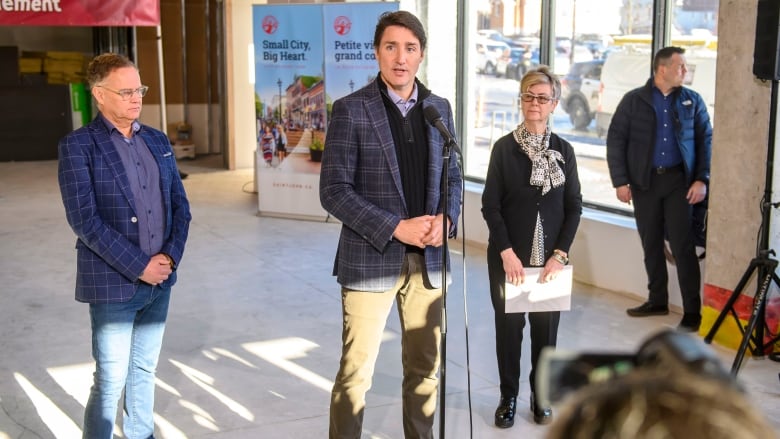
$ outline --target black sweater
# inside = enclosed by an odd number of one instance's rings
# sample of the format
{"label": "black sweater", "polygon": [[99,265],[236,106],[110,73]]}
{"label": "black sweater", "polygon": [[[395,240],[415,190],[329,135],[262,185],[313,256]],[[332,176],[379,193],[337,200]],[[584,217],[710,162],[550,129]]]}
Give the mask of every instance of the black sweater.
{"label": "black sweater", "polygon": [[510,132],[496,142],[492,151],[482,198],[482,212],[489,228],[489,242],[488,251],[498,253],[511,247],[525,266],[529,265],[534,231],[538,212],[543,223],[545,251],[545,260],[550,257],[554,248],[568,252],[578,227],[582,210],[581,186],[578,177],[576,160],[572,146],[565,140],[553,133],[550,139],[550,149],[560,151],[566,163],[561,165],[567,180],[563,186],[552,189],[543,196],[541,187],[530,185],[532,162],[521,149]]}

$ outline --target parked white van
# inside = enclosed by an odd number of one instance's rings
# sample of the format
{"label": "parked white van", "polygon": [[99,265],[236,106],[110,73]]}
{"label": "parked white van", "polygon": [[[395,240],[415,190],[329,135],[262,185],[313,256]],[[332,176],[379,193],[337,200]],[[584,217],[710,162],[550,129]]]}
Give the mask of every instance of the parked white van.
{"label": "parked white van", "polygon": [[[651,66],[652,56],[649,50],[624,47],[623,50],[614,51],[610,52],[605,61],[601,74],[601,91],[599,95],[599,102],[596,113],[596,126],[597,132],[600,137],[606,136],[613,113],[625,93],[637,87],[644,85],[651,75]],[[686,49],[685,55],[688,72],[684,81],[684,85],[698,92],[702,97],[707,107],[710,119],[714,119],[715,87],[716,59],[716,51],[709,49]]]}

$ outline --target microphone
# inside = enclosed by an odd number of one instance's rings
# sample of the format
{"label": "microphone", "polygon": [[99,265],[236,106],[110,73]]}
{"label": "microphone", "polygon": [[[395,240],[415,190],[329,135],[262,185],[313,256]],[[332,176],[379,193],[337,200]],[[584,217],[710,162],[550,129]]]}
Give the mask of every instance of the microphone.
{"label": "microphone", "polygon": [[452,146],[456,152],[462,156],[462,154],[453,135],[449,131],[443,122],[441,115],[434,106],[429,106],[424,108],[424,115],[426,120],[439,131],[447,144]]}

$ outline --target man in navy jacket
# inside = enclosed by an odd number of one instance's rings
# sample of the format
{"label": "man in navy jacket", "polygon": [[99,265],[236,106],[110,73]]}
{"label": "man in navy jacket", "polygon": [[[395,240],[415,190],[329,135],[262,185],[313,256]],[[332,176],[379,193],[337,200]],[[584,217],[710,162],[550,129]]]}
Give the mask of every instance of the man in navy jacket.
{"label": "man in navy jacket", "polygon": [[648,278],[649,297],[646,303],[626,311],[634,317],[668,314],[668,276],[663,249],[665,236],[668,236],[672,253],[675,257],[684,313],[679,329],[689,331],[698,331],[701,322],[700,269],[691,232],[691,207],[705,199],[709,182],[712,128],[705,104],[697,92],[682,86],[687,71],[683,48],[667,47],[658,51],[653,60],[654,75],[645,85],[627,93],[618,105],[609,128],[607,140],[607,159],[611,178],[618,200],[627,203],[634,202],[634,213],[644,252],[644,260]]}
{"label": "man in navy jacket", "polygon": [[191,216],[188,203],[169,140],[165,134],[138,122],[144,96],[149,88],[142,85],[136,66],[124,56],[109,53],[97,56],[88,66],[88,82],[100,113],[91,123],[65,136],[59,143],[59,183],[68,222],[77,236],[76,246],[77,256],[76,300],[89,303],[92,334],[92,350],[96,365],[93,384],[85,411],[83,437],[91,439],[112,439],[118,400],[125,389],[123,433],[129,439],[147,439],[154,434],[153,412],[155,372],[161,346],[171,291],[184,250]]}

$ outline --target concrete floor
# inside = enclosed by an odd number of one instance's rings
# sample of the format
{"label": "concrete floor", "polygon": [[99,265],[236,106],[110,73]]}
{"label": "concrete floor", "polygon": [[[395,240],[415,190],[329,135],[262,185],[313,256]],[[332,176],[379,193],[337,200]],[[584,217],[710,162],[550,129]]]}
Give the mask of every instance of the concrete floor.
{"label": "concrete floor", "polygon": [[[156,417],[158,438],[318,438],[327,437],[329,391],[340,359],[340,289],[330,274],[340,225],[256,216],[258,196],[251,194],[253,170],[226,171],[218,169],[219,155],[181,161],[181,168],[191,175],[184,181],[192,206],[193,218],[187,250],[179,268],[179,282],[175,287],[158,374]],[[75,259],[74,236],[66,223],[56,181],[56,162],[0,163],[0,279],[4,286],[0,300],[0,438],[78,438],[93,368],[87,306],[73,301]],[[488,292],[484,250],[468,246],[464,260],[459,242],[453,244],[454,283],[448,293],[448,314],[445,429],[447,438],[542,438],[547,428],[534,425],[528,410],[528,381],[524,378],[515,427],[499,431],[491,423],[498,396],[492,313]],[[639,303],[640,299],[577,284],[571,310],[562,316],[558,348],[571,350],[634,351],[650,333],[678,324],[680,314],[633,320],[623,310]],[[402,438],[400,407],[400,348],[396,313],[392,313],[379,359],[364,421],[364,438]],[[753,404],[780,430],[780,364],[765,360],[747,359],[739,375]],[[464,317],[463,264],[466,268],[468,323]],[[735,352],[715,347],[727,368]],[[470,365],[466,358],[465,327],[468,326]],[[529,364],[527,352],[523,359],[524,374]]]}

